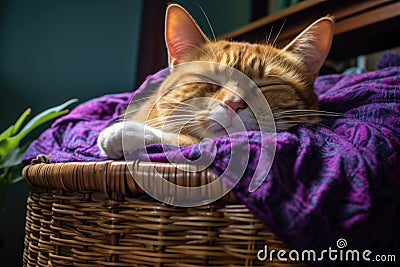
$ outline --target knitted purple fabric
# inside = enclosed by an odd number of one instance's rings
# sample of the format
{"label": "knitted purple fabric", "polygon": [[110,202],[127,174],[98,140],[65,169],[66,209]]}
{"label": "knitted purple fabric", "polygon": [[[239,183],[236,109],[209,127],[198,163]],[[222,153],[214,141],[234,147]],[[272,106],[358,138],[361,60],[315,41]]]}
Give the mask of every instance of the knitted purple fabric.
{"label": "knitted purple fabric", "polygon": [[[232,146],[239,147],[250,139],[250,160],[244,167],[245,173],[232,192],[270,229],[291,248],[302,249],[319,249],[336,248],[336,240],[343,237],[348,241],[348,249],[369,249],[375,254],[397,254],[400,246],[400,115],[400,56],[386,53],[378,64],[379,70],[359,75],[329,75],[319,77],[315,83],[315,90],[322,110],[344,113],[345,117],[323,121],[321,125],[308,126],[299,125],[277,135],[275,158],[269,173],[257,178],[265,180],[257,190],[250,194],[248,187],[258,161],[267,162],[272,159],[260,157],[261,144],[267,145],[274,140],[267,134],[255,131],[232,134],[231,138],[223,137],[216,139],[217,156],[210,168],[220,175],[227,167]],[[49,154],[52,162],[79,161],[97,161],[106,159],[99,152],[96,143],[97,134],[112,121],[129,101],[132,94],[127,93],[100,97],[82,104],[65,116],[59,119],[32,144],[25,155],[25,162],[40,153]],[[178,148],[170,146],[165,153],[160,145],[147,146],[150,160],[164,162],[178,158],[179,151],[192,160],[209,151],[211,143]],[[148,78],[139,91],[151,83],[156,83],[167,74],[165,70]],[[323,266],[338,265],[337,261],[318,263]],[[224,182],[231,183],[231,178],[229,174],[224,177]],[[138,154],[138,158],[146,158],[142,149]],[[359,262],[360,266],[367,266],[366,262]]]}

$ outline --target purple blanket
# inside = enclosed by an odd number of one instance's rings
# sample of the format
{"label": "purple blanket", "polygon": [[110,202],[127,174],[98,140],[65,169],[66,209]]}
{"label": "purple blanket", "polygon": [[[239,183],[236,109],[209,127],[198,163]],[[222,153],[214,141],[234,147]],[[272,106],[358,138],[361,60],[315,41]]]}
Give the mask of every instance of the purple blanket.
{"label": "purple blanket", "polygon": [[[277,142],[275,158],[271,169],[262,185],[253,193],[248,193],[248,186],[260,156],[261,143],[268,144],[272,139],[258,132],[235,133],[231,138],[222,137],[215,140],[218,156],[210,167],[218,174],[222,174],[230,157],[231,145],[239,147],[244,139],[249,138],[252,157],[246,166],[244,176],[233,190],[239,199],[291,248],[300,249],[327,249],[331,247],[337,250],[336,241],[340,238],[347,239],[348,249],[368,249],[372,251],[371,258],[376,254],[397,254],[400,246],[400,99],[400,56],[386,52],[378,64],[379,70],[359,75],[332,75],[322,76],[317,79],[315,86],[322,110],[344,113],[347,117],[327,120],[320,125],[309,126],[299,125],[277,135]],[[97,161],[106,159],[99,154],[96,144],[97,134],[112,121],[131,99],[131,93],[102,96],[82,104],[57,121],[35,141],[31,145],[25,156],[26,162],[40,153],[49,154],[52,162],[79,161]],[[161,145],[153,145],[148,147],[150,159],[161,162],[176,158],[179,150],[190,159],[196,159],[200,152],[199,145],[180,148],[172,147],[166,152],[162,152]],[[165,70],[147,78],[141,89],[149,83],[157,83],[165,74]],[[322,266],[335,265],[339,262],[326,262]],[[223,182],[230,183],[229,174]],[[139,152],[139,157],[144,157],[144,153]],[[359,266],[366,266],[365,262],[361,262]],[[271,160],[260,158],[265,161]]]}

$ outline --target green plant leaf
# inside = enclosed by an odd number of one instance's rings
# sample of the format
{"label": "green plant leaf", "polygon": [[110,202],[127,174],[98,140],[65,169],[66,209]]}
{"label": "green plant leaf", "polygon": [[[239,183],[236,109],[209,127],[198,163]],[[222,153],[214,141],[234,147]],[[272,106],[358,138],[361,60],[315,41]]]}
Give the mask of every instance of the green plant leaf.
{"label": "green plant leaf", "polygon": [[35,128],[47,121],[64,114],[68,112],[68,110],[63,110],[67,107],[73,103],[77,102],[79,100],[77,99],[72,99],[60,105],[46,110],[37,115],[28,122],[24,127],[19,134],[23,134],[24,136]]}
{"label": "green plant leaf", "polygon": [[12,135],[18,134],[17,133],[26,119],[31,113],[31,109],[29,108],[24,111],[24,112],[19,118],[15,124],[14,127]]}
{"label": "green plant leaf", "polygon": [[5,131],[3,131],[0,135],[0,142],[11,136],[12,136],[12,134],[14,130],[14,125],[9,126]]}
{"label": "green plant leaf", "polygon": [[[68,106],[78,101],[77,99],[72,99],[62,104],[57,106],[46,110],[37,115],[28,122],[19,133],[13,136],[10,136],[0,141],[0,160],[4,158],[12,148],[16,146],[23,138],[36,128],[46,122],[50,120],[58,117],[68,113],[68,110],[64,109]],[[22,123],[19,119],[18,122],[18,127],[20,127]],[[15,130],[10,130],[13,132]]]}
{"label": "green plant leaf", "polygon": [[30,115],[31,111],[31,109],[27,108],[29,109],[25,110],[23,114],[22,114],[14,125],[12,125],[0,134],[0,142],[5,139],[16,134],[22,125],[26,118]]}
{"label": "green plant leaf", "polygon": [[9,152],[0,162],[0,169],[3,169],[12,167],[20,165],[24,154],[29,145],[30,144],[24,144],[24,145],[20,147],[18,146],[13,147]]}
{"label": "green plant leaf", "polygon": [[31,119],[32,123],[28,123],[18,134],[8,138],[7,139],[9,147],[11,148],[14,146],[26,136],[35,129],[44,123],[53,119],[61,116],[64,115],[70,111],[67,110],[62,110],[60,111],[43,114],[38,114],[42,116],[33,117],[32,121]]}

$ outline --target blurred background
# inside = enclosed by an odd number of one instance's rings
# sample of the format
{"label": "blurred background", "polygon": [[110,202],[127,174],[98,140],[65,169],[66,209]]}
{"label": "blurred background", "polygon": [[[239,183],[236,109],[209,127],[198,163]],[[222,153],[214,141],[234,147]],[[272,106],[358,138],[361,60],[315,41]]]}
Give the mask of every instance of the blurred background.
{"label": "blurred background", "polygon": [[[92,98],[106,94],[132,91],[142,82],[147,75],[167,66],[163,33],[164,13],[168,1],[160,0],[34,0],[1,0],[0,5],[0,97],[0,132],[11,125],[26,108],[32,108],[32,115],[73,98],[78,98],[80,103]],[[269,1],[235,0],[182,0],[177,2],[184,6],[198,22],[200,26],[208,36],[212,36],[212,32],[204,14],[206,14],[216,36],[225,33],[267,14]],[[23,245],[25,216],[25,203],[28,192],[26,184],[22,181],[10,187],[5,200],[5,211],[0,212],[0,257],[2,266],[21,266]],[[46,125],[37,130],[30,138],[33,138],[50,125]],[[275,6],[272,8],[277,8],[277,1],[273,1]]]}

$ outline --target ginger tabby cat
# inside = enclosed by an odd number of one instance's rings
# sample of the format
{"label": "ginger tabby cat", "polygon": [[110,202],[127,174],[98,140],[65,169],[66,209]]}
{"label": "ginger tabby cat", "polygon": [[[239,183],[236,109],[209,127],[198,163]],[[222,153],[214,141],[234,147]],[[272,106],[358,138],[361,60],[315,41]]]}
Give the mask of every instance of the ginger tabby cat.
{"label": "ginger tabby cat", "polygon": [[[233,91],[227,87],[205,82],[176,84],[186,79],[187,75],[202,76],[214,68],[202,69],[203,63],[197,68],[175,68],[183,64],[193,62],[210,62],[236,69],[250,78],[256,85],[269,105],[277,131],[285,130],[300,122],[316,123],[325,112],[318,111],[318,100],[313,90],[313,84],[329,52],[334,32],[334,23],[332,17],[324,17],[314,22],[285,47],[280,49],[268,44],[254,44],[224,40],[212,41],[207,38],[187,11],[178,5],[172,3],[166,10],[165,36],[171,70],[167,78],[163,81],[158,90],[139,107],[134,107],[137,112],[126,114],[124,120],[116,123],[103,130],[98,137],[98,144],[103,153],[110,158],[119,159],[123,154],[122,136],[124,135],[124,151],[132,152],[146,144],[161,143],[176,145],[188,145],[198,143],[205,139],[221,136],[229,132],[240,131],[240,127],[235,127],[234,119],[240,119],[246,130],[258,130],[263,121],[257,121],[251,109],[241,96],[250,97],[254,92],[247,88],[240,88],[241,94]],[[201,101],[189,102],[194,99],[201,99]],[[236,84],[234,80],[226,82]]]}

